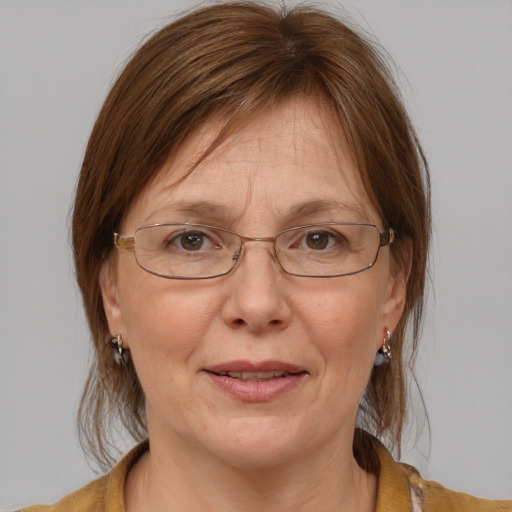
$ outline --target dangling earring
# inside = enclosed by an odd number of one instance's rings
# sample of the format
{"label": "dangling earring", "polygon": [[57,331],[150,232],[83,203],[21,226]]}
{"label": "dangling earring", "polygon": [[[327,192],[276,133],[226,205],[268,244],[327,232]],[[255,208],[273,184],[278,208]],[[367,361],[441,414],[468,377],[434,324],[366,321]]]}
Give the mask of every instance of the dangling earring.
{"label": "dangling earring", "polygon": [[122,364],[127,367],[129,360],[129,355],[127,351],[123,347],[123,340],[121,335],[115,335],[111,340],[112,347],[114,348],[114,359],[117,364]]}
{"label": "dangling earring", "polygon": [[385,363],[389,363],[391,359],[391,334],[388,328],[385,329],[386,334],[381,347],[378,351],[375,358],[374,366],[379,366]]}

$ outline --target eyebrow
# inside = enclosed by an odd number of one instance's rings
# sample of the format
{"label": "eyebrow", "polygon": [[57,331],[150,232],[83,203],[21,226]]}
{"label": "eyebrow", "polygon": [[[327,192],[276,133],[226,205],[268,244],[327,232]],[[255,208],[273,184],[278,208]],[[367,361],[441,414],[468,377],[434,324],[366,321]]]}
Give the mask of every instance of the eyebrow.
{"label": "eyebrow", "polygon": [[309,215],[320,213],[334,213],[338,212],[343,213],[349,212],[355,214],[361,221],[370,222],[370,218],[366,210],[361,206],[357,204],[343,201],[339,201],[331,199],[320,199],[316,200],[310,200],[291,207],[286,215],[290,217],[305,217]]}
{"label": "eyebrow", "polygon": [[[338,213],[342,214],[348,212],[356,215],[359,221],[366,222],[370,222],[370,218],[366,210],[361,206],[355,203],[333,200],[335,199],[318,199],[314,200],[309,200],[292,206],[285,212],[283,217],[290,221],[294,219],[301,218],[316,214],[327,213],[333,214]],[[201,200],[197,201],[188,201],[184,200],[162,205],[151,212],[146,219],[150,219],[158,213],[169,212],[193,216],[205,217],[219,221],[225,221],[230,215],[231,207],[219,203]]]}
{"label": "eyebrow", "polygon": [[205,217],[222,220],[228,217],[228,213],[231,208],[223,204],[201,200],[197,201],[179,201],[167,203],[161,205],[150,213],[146,218],[146,222],[157,214],[169,212],[170,213],[178,213],[188,215]]}

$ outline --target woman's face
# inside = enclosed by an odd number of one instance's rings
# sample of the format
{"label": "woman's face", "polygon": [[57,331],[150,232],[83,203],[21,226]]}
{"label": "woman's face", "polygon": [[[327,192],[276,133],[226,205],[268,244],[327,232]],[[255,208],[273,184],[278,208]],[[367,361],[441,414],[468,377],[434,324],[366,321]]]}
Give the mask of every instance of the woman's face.
{"label": "woman's face", "polygon": [[[403,309],[405,280],[391,276],[389,248],[382,247],[375,266],[359,274],[330,278],[297,277],[284,273],[274,259],[271,242],[248,242],[238,266],[228,275],[211,279],[189,281],[166,279],[149,274],[138,266],[132,253],[119,250],[101,278],[104,301],[111,334],[121,334],[134,362],[146,399],[148,428],[153,447],[159,442],[178,453],[209,456],[239,467],[266,467],[310,457],[312,453],[329,456],[351,445],[359,402],[369,378],[376,352],[382,344],[385,327],[394,330]],[[332,149],[332,134],[337,131],[314,101],[295,99],[251,122],[206,159],[182,182],[175,184],[212,139],[218,126],[212,123],[183,147],[141,194],[125,218],[120,232],[131,236],[139,226],[157,223],[190,222],[217,225],[249,236],[266,237],[293,226],[322,222],[370,222],[382,230],[382,222],[357,181],[355,168],[345,148]]]}

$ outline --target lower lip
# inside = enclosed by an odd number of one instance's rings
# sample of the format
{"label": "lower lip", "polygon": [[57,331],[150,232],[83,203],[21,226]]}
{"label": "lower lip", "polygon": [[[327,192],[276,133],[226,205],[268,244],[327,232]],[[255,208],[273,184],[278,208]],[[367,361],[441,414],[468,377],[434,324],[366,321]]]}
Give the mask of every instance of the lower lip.
{"label": "lower lip", "polygon": [[306,373],[292,374],[266,381],[246,381],[240,380],[226,376],[222,376],[214,373],[206,372],[209,377],[218,388],[232,396],[240,400],[248,402],[267,402],[277,398],[282,395],[289,392],[297,387],[306,375]]}

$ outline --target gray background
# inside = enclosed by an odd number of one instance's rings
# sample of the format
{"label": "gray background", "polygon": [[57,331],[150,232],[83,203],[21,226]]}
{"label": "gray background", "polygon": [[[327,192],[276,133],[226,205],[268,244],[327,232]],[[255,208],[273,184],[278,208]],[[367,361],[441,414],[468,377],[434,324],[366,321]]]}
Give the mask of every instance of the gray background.
{"label": "gray background", "polygon": [[[512,75],[512,3],[508,0],[363,0],[344,2],[347,14],[379,38],[397,63],[402,90],[430,161],[433,180],[434,238],[433,283],[417,371],[432,424],[430,453],[428,435],[423,434],[413,449],[414,434],[403,458],[419,467],[425,476],[457,489],[488,497],[512,498],[512,306]],[[75,181],[90,129],[115,71],[146,32],[164,23],[173,12],[193,5],[185,0],[89,0],[0,0],[0,510],[38,502],[52,502],[95,476],[86,465],[76,439],[74,417],[88,359],[88,335],[75,285],[68,241],[69,210]]]}

